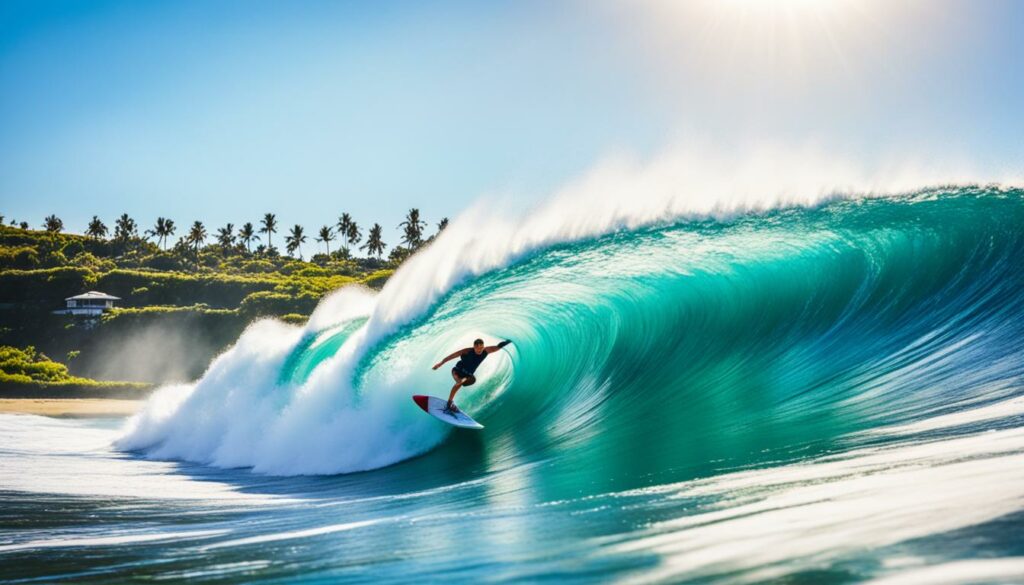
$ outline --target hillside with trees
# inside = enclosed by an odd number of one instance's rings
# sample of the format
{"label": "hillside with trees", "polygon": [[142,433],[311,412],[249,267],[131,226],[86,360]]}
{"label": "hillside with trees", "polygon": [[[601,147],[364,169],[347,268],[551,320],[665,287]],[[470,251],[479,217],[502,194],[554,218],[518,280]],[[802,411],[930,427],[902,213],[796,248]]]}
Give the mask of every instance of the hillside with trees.
{"label": "hillside with trees", "polygon": [[[233,342],[250,322],[266,316],[301,325],[325,294],[346,285],[357,284],[379,289],[401,262],[443,230],[448,220],[443,218],[431,232],[417,209],[411,209],[399,226],[403,241],[390,247],[383,239],[383,227],[375,223],[365,232],[350,214],[343,213],[333,225],[323,225],[308,233],[303,225],[281,226],[275,213],[267,213],[256,220],[210,228],[199,220],[180,225],[170,218],[158,217],[152,226],[142,226],[126,213],[109,224],[95,215],[79,234],[69,233],[60,217],[49,215],[35,231],[25,222],[0,220],[0,345],[35,352],[66,363],[68,377],[80,385],[91,379],[154,383],[192,379],[200,375],[215,356]],[[98,318],[53,313],[65,307],[65,298],[95,289],[122,299]]]}

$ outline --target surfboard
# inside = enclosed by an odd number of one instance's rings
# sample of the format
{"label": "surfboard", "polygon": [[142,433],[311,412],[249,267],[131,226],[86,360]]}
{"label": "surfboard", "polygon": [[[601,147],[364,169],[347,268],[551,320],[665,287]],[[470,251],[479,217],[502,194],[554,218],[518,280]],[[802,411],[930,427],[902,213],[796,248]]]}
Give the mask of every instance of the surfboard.
{"label": "surfboard", "polygon": [[457,413],[453,413],[445,412],[447,400],[433,396],[421,395],[413,395],[413,400],[424,411],[438,419],[444,422],[457,427],[471,429],[483,429],[484,427],[461,410]]}

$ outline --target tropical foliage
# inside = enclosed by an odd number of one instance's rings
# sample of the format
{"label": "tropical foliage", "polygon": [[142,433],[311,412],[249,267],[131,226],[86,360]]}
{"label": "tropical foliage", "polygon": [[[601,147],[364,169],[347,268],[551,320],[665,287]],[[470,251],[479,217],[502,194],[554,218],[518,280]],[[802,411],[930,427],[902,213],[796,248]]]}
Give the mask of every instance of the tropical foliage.
{"label": "tropical foliage", "polygon": [[301,245],[306,242],[307,238],[304,233],[304,229],[301,225],[295,224],[286,237],[286,248],[289,255],[294,255],[297,251],[300,261],[302,258]]}
{"label": "tropical foliage", "polygon": [[336,238],[331,227],[325,225],[320,228],[316,240],[325,244],[327,256],[330,256],[330,242]]}
{"label": "tropical foliage", "polygon": [[[58,390],[58,395],[74,391],[84,391],[90,394],[100,395],[104,394],[129,395],[137,394],[150,388],[150,384],[130,382],[100,382],[87,378],[71,375],[66,365],[54,361],[31,346],[20,348],[9,346],[0,346],[0,387],[5,390],[4,396],[15,394],[26,396],[37,395],[48,390]],[[68,358],[78,357],[75,352],[69,352]]]}
{"label": "tropical foliage", "polygon": [[63,231],[63,222],[59,218],[54,215],[50,215],[45,218],[44,225],[46,231],[54,233],[58,233]]}
{"label": "tropical foliage", "polygon": [[276,233],[277,223],[276,215],[272,213],[266,213],[261,221],[261,226],[260,233],[265,233],[267,236],[268,247],[272,249],[272,234]]}
{"label": "tropical foliage", "polygon": [[382,227],[376,223],[371,228],[366,243],[360,248],[367,250],[368,253],[375,256],[379,259],[387,245],[382,241]]}
{"label": "tropical foliage", "polygon": [[411,251],[419,247],[423,242],[423,230],[427,223],[420,218],[420,211],[416,208],[411,208],[407,214],[405,220],[397,226],[403,229],[403,237],[402,241],[406,246],[407,250]]}
{"label": "tropical foliage", "polygon": [[[192,356],[191,375],[198,375],[215,353],[236,339],[252,320],[268,316],[292,323],[303,323],[326,293],[351,283],[380,289],[400,262],[435,236],[424,234],[427,224],[415,208],[402,221],[402,246],[388,248],[381,223],[374,223],[365,233],[350,213],[342,213],[334,225],[322,225],[316,233],[317,249],[304,259],[308,237],[304,227],[296,224],[285,232],[285,256],[272,243],[281,228],[276,214],[266,212],[258,221],[232,222],[210,231],[200,219],[187,223],[183,234],[174,220],[161,216],[146,230],[129,214],[122,214],[109,225],[95,215],[82,228],[82,235],[68,232],[64,221],[49,214],[35,231],[25,221],[0,220],[0,343],[7,347],[4,359],[22,365],[4,370],[0,390],[27,384],[47,384],[94,388],[93,377],[133,379],[102,368],[104,354],[124,343],[153,343],[153,353],[161,353],[159,337],[146,334],[155,327],[164,332],[185,331],[196,340],[197,356]],[[122,299],[98,321],[54,313],[64,306],[65,297],[97,289]],[[41,348],[50,355],[77,356],[65,366],[47,359],[34,348]],[[437,225],[439,232],[448,224],[443,218]],[[138,333],[144,341],[133,341]]]}

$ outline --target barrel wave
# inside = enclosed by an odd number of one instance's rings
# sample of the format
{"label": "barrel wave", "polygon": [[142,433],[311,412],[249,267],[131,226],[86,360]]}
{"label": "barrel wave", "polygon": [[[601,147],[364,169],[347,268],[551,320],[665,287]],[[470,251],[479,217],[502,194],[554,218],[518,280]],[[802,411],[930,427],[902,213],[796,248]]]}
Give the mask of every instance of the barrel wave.
{"label": "barrel wave", "polygon": [[958,187],[887,198],[847,198],[811,207],[791,207],[714,219],[690,219],[616,231],[580,241],[558,243],[512,257],[508,265],[465,277],[423,311],[374,335],[374,322],[396,296],[345,289],[324,303],[305,329],[268,321],[255,324],[196,384],[162,389],[119,444],[157,458],[183,459],[274,474],[335,474],[372,469],[397,463],[436,448],[450,432],[418,411],[408,397],[414,393],[444,394],[451,380],[446,371],[432,372],[434,360],[477,337],[514,339],[516,345],[484,362],[478,385],[460,394],[461,404],[488,425],[482,440],[493,464],[565,458],[565,473],[609,477],[620,471],[640,485],[649,474],[699,474],[723,461],[742,466],[833,449],[840,439],[884,425],[903,424],[1020,395],[1024,342],[1020,309],[1024,300],[1024,200],[1019,190]]}

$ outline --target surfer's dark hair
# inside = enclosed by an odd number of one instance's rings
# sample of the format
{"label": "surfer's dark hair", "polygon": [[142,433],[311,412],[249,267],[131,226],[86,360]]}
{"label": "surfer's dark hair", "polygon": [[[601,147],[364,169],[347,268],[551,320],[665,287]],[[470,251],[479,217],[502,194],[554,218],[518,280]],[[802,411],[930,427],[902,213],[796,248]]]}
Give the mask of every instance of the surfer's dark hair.
{"label": "surfer's dark hair", "polygon": [[480,344],[480,345],[484,344],[484,342],[483,340],[478,338],[474,340],[473,344],[476,345]]}

